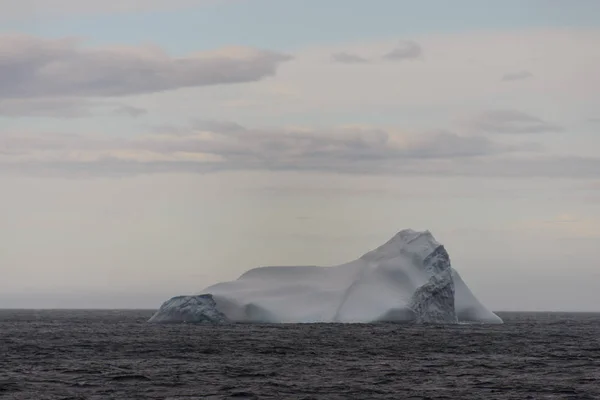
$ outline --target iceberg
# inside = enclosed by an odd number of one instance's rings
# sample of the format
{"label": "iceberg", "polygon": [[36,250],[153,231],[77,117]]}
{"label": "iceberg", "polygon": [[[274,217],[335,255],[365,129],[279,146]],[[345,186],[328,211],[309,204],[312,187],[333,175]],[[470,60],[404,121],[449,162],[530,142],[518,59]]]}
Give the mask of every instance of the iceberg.
{"label": "iceberg", "polygon": [[459,323],[503,323],[501,319],[478,301],[455,269],[451,265],[450,258],[444,246],[437,242],[429,231],[421,232],[408,229],[401,231],[383,245],[365,254],[357,260],[337,266],[323,267],[314,266],[262,267],[249,270],[236,280],[209,286],[196,296],[179,296],[165,302],[149,322],[200,322],[217,323],[232,322],[255,323],[351,323],[404,322],[446,324]]}
{"label": "iceberg", "polygon": [[150,318],[149,322],[158,323],[206,323],[221,324],[230,322],[226,316],[218,310],[213,296],[208,294],[193,296],[177,296],[164,303],[156,313]]}

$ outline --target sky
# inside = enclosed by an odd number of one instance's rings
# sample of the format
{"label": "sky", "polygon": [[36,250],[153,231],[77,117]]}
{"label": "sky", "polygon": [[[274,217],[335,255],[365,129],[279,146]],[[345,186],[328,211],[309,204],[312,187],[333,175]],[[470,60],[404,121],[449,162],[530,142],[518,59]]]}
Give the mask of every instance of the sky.
{"label": "sky", "polygon": [[86,0],[0,0],[0,255],[0,308],[156,308],[170,296],[195,293],[216,282],[235,279],[249,268],[267,265],[335,265],[358,258],[404,228],[430,230],[449,252],[454,267],[482,302],[495,311],[600,311],[600,264],[595,254],[600,238],[600,8],[596,0],[456,0],[451,2],[388,0],[126,0],[101,2]]}

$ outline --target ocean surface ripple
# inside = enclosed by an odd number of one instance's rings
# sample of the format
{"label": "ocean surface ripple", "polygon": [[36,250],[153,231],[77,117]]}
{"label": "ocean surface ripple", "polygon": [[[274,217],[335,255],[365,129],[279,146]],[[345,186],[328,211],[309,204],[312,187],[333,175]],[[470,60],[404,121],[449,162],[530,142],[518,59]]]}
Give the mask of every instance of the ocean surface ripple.
{"label": "ocean surface ripple", "polygon": [[330,324],[250,325],[215,326],[145,324],[154,311],[28,310],[0,310],[0,399],[170,399],[455,399],[600,399],[600,313],[498,313],[505,321],[504,325],[422,326],[389,324],[355,325]]}

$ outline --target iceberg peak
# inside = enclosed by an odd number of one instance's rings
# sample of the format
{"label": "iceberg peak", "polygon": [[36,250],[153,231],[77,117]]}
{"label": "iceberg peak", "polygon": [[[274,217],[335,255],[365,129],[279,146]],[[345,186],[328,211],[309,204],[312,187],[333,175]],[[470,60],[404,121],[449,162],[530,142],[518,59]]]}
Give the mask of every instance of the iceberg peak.
{"label": "iceberg peak", "polygon": [[436,241],[431,232],[427,230],[423,231],[417,231],[410,229],[406,229],[400,231],[384,244],[362,256],[361,259],[372,261],[390,258],[394,258],[402,254],[412,254],[413,256],[422,260],[435,251],[436,248],[440,246],[440,243]]}

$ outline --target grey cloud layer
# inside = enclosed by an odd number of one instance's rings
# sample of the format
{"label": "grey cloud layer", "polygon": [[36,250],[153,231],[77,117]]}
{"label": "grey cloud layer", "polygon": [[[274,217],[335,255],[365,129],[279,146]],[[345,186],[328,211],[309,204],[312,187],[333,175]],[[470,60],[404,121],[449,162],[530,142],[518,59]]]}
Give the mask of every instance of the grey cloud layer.
{"label": "grey cloud layer", "polygon": [[64,96],[84,97],[101,96],[120,96],[163,91],[180,88],[256,81],[274,75],[279,64],[292,58],[288,55],[264,50],[244,48],[222,49],[216,52],[200,53],[180,58],[172,58],[158,47],[115,47],[92,49],[82,49],[76,39],[44,39],[22,35],[1,35],[0,40],[0,98],[22,98]]}
{"label": "grey cloud layer", "polygon": [[380,129],[352,128],[321,130],[277,129],[250,129],[233,122],[201,121],[190,127],[160,128],[161,133],[135,137],[128,139],[95,137],[83,135],[14,135],[0,134],[0,170],[6,173],[69,176],[101,176],[181,172],[190,173],[206,173],[231,170],[312,171],[357,174],[392,174],[437,176],[570,177],[600,179],[600,157],[548,156],[540,152],[530,153],[531,146],[501,144],[481,136],[462,136],[449,132],[434,132],[422,135],[399,135]]}
{"label": "grey cloud layer", "polygon": [[117,115],[129,117],[139,117],[147,113],[147,110],[138,107],[110,102],[93,101],[88,99],[74,98],[41,98],[19,99],[0,99],[0,117],[8,117],[12,118],[27,117],[73,118],[80,118],[89,117],[95,115]]}
{"label": "grey cloud layer", "polygon": [[339,53],[334,53],[332,56],[333,61],[341,63],[354,64],[367,63],[370,61],[369,60],[361,56],[354,54],[346,52],[337,52]]}
{"label": "grey cloud layer", "polygon": [[[400,160],[393,162],[387,161],[376,164],[367,162],[348,164],[343,168],[330,162],[319,165],[306,165],[299,168],[295,166],[281,165],[276,168],[260,166],[247,167],[243,170],[296,171],[315,171],[327,173],[427,176],[500,177],[527,177],[594,179],[600,179],[600,158],[582,157],[553,157],[525,158],[505,157],[488,160],[477,158],[427,161],[422,159]],[[230,165],[219,163],[202,163],[190,161],[152,161],[144,162],[113,157],[106,157],[93,162],[81,161],[58,161],[52,162],[37,160],[21,163],[13,163],[2,165],[0,172],[24,175],[70,177],[120,176],[143,175],[161,173],[213,173],[237,169]],[[0,155],[6,154],[0,148]]]}
{"label": "grey cloud layer", "polygon": [[75,118],[84,117],[92,115],[91,110],[92,106],[91,102],[80,99],[51,99],[12,99],[6,100],[0,99],[0,116],[16,118],[17,117],[55,117],[59,116],[65,118]]}
{"label": "grey cloud layer", "polygon": [[[497,144],[484,137],[463,137],[450,132],[436,132],[420,135],[403,136],[399,138],[383,129],[353,128],[314,130],[266,129],[249,129],[238,124],[230,122],[201,121],[194,124],[198,129],[211,131],[215,136],[211,141],[193,139],[199,146],[198,151],[212,151],[233,161],[239,156],[245,159],[251,158],[257,161],[265,161],[272,164],[289,164],[292,168],[295,164],[300,167],[305,163],[341,160],[356,162],[366,160],[474,157],[501,153],[514,150],[513,148]],[[183,148],[192,148],[190,143],[183,145]]]}
{"label": "grey cloud layer", "polygon": [[128,116],[133,117],[138,117],[143,115],[147,113],[147,110],[142,108],[126,105],[123,105],[116,107],[113,111],[115,114]]}
{"label": "grey cloud layer", "polygon": [[563,127],[547,122],[539,118],[517,110],[496,110],[482,113],[468,122],[469,127],[479,132],[488,133],[520,134],[535,133],[541,133],[560,132],[565,131]]}
{"label": "grey cloud layer", "polygon": [[82,135],[0,135],[0,148],[11,149],[12,153],[0,157],[3,168],[32,168],[36,165],[51,169],[72,165],[74,169],[85,166],[84,171],[94,170],[99,171],[110,166],[124,173],[131,170],[153,172],[157,169],[199,171],[251,169],[272,170],[311,170],[345,172],[384,172],[395,167],[424,163],[450,163],[454,160],[494,156],[519,151],[520,147],[498,144],[484,137],[463,137],[450,132],[436,132],[420,135],[397,135],[381,129],[351,128],[322,130],[278,129],[250,129],[231,122],[208,122],[196,122],[188,129],[176,128],[169,132],[126,139],[93,137]]}
{"label": "grey cloud layer", "polygon": [[[400,41],[396,47],[381,57],[384,60],[393,62],[420,58],[423,53],[422,47],[417,42],[411,41]],[[341,52],[332,53],[332,59],[334,62],[348,64],[362,64],[372,62],[369,59],[360,55],[353,53],[343,51]]]}
{"label": "grey cloud layer", "polygon": [[413,41],[402,41],[391,51],[383,56],[383,58],[388,60],[395,61],[399,61],[411,59],[415,59],[421,57],[422,53],[422,49],[420,45]]}
{"label": "grey cloud layer", "polygon": [[528,79],[533,77],[532,73],[528,71],[518,71],[520,72],[515,72],[507,73],[503,75],[501,80],[504,81],[514,81]]}

